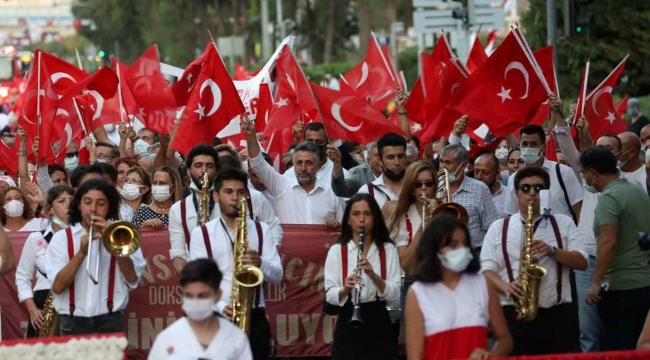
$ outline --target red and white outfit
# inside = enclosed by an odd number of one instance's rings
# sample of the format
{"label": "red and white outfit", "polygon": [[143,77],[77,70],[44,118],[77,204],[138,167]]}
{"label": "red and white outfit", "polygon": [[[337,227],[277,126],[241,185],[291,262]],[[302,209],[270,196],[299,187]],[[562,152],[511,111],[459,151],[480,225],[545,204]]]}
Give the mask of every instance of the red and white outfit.
{"label": "red and white outfit", "polygon": [[486,279],[482,274],[463,274],[455,290],[451,290],[441,282],[432,283],[416,282],[410,288],[416,297],[424,319],[425,331],[425,344],[424,359],[428,360],[441,359],[467,359],[476,348],[488,349],[487,338],[487,331],[489,320],[489,297]]}

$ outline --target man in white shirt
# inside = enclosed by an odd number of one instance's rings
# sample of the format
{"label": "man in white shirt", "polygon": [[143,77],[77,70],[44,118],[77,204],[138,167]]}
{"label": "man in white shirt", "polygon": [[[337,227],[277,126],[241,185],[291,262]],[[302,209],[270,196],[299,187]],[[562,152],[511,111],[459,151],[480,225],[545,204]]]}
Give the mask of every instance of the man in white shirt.
{"label": "man in white shirt", "polygon": [[[178,275],[187,261],[188,255],[188,249],[191,233],[199,224],[199,217],[201,204],[202,188],[201,181],[205,172],[208,174],[209,186],[211,187],[213,180],[219,169],[219,163],[217,151],[212,146],[205,144],[199,144],[190,151],[186,160],[186,170],[191,182],[190,188],[191,194],[173,204],[169,212],[169,226],[168,226],[170,237],[170,256],[175,271]],[[210,220],[214,219],[218,217],[218,207],[215,207],[211,195],[208,195],[209,201],[209,207],[208,211]],[[213,190],[210,188],[209,194]]]}
{"label": "man in white shirt", "polygon": [[[525,162],[527,167],[537,166],[545,169],[550,174],[550,191],[549,206],[553,214],[563,214],[572,217],[577,224],[580,217],[583,195],[582,187],[575,174],[569,167],[550,160],[546,159],[544,155],[546,150],[546,136],[542,127],[535,125],[526,125],[520,129],[521,147],[521,157]],[[514,184],[509,181],[506,192],[506,212],[509,214],[516,214],[519,210]]]}
{"label": "man in white shirt", "polygon": [[[239,249],[237,224],[240,213],[241,201],[246,199],[247,174],[240,169],[223,167],[214,182],[214,190],[213,194],[215,202],[219,204],[220,217],[194,229],[191,236],[190,253],[190,260],[201,258],[209,258],[214,259],[223,275],[220,287],[223,298],[216,305],[217,310],[230,320],[233,316],[232,302],[230,304],[231,291],[233,284],[233,265],[234,249]],[[282,264],[267,224],[251,220],[246,212],[245,216],[248,246],[241,255],[241,265],[253,265],[262,271],[265,282],[279,284],[283,274]],[[270,325],[265,315],[262,286],[260,283],[255,289],[252,309],[246,309],[252,313],[250,320],[250,340],[253,353],[256,359],[267,358],[271,351],[270,346],[271,332]],[[246,281],[244,277],[239,277],[239,281]]]}
{"label": "man in white shirt", "polygon": [[[146,265],[140,248],[132,254],[124,257],[113,256],[102,244],[101,237],[113,220],[118,218],[119,195],[114,187],[103,179],[93,179],[84,183],[78,188],[70,205],[69,216],[71,227],[54,235],[48,247],[46,259],[46,272],[51,280],[54,297],[54,309],[61,315],[60,328],[61,335],[77,335],[101,333],[125,332],[123,312],[129,301],[129,291],[136,288]],[[88,263],[91,275],[85,270]],[[94,242],[89,252],[90,241]],[[98,273],[93,272],[98,264]]]}
{"label": "man in white shirt", "polygon": [[10,272],[14,270],[16,266],[14,253],[12,247],[11,242],[5,231],[3,227],[0,227],[0,276]]}
{"label": "man in white shirt", "polygon": [[290,171],[295,172],[296,178],[288,178],[278,173],[267,163],[262,156],[255,132],[254,124],[245,118],[241,125],[242,131],[246,133],[249,147],[250,169],[254,171],[266,186],[270,194],[274,196],[275,202],[275,211],[282,224],[315,224],[324,225],[329,228],[334,228],[338,227],[343,216],[344,202],[335,195],[327,183],[316,181],[316,174],[319,164],[320,154],[318,146],[312,142],[306,141],[298,145],[293,151],[294,167]]}
{"label": "man in white shirt", "polygon": [[496,207],[500,217],[506,216],[505,209],[505,189],[501,183],[497,178],[497,174],[499,173],[499,159],[492,153],[484,153],[475,160],[474,167],[474,178],[486,184],[492,196],[492,199]]}
{"label": "man in white shirt", "polygon": [[[103,179],[113,185],[117,182],[117,169],[106,163],[96,163],[92,165],[85,165],[79,166],[74,170],[70,176],[70,181],[71,185],[75,190],[85,182],[92,179]],[[133,209],[123,201],[121,197],[119,197],[119,220],[127,221],[131,222],[134,215]]]}
{"label": "man in white shirt", "polygon": [[644,185],[644,190],[647,194],[648,179],[645,165],[641,160],[640,156],[641,146],[641,142],[638,136],[632,132],[625,132],[618,135],[619,138],[622,144],[621,152],[617,154],[618,166],[626,179],[633,179]]}
{"label": "man in white shirt", "polygon": [[[513,184],[520,212],[512,216],[495,221],[490,227],[485,237],[481,254],[481,263],[482,271],[499,292],[507,323],[514,342],[514,348],[510,355],[531,355],[576,352],[580,351],[577,309],[572,303],[570,279],[571,269],[583,270],[587,268],[587,255],[584,248],[583,236],[571,218],[562,214],[546,215],[547,203],[543,204],[545,211],[543,217],[540,208],[540,193],[551,185],[548,172],[539,167],[525,167],[515,174]],[[521,284],[520,260],[524,238],[524,223],[529,220],[533,222],[533,233],[529,252],[532,259],[537,259],[539,265],[545,269],[546,275],[541,278],[539,289],[537,316],[530,322],[517,319],[518,302],[514,298],[530,301],[530,293],[525,294]],[[528,207],[531,202],[533,210],[532,219],[528,219]]]}

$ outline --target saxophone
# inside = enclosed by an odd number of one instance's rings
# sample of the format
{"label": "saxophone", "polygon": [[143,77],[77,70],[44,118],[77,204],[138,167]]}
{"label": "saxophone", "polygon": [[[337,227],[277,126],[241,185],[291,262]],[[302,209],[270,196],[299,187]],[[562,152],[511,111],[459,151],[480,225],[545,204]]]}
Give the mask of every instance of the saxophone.
{"label": "saxophone", "polygon": [[246,224],[247,218],[247,207],[246,200],[243,198],[239,200],[239,212],[236,224],[235,242],[233,248],[233,276],[230,301],[232,306],[233,315],[232,322],[249,335],[253,303],[254,289],[263,282],[264,275],[258,267],[251,265],[244,265],[242,262],[242,257],[249,248],[247,228]]}
{"label": "saxophone", "polygon": [[48,295],[44,304],[43,312],[44,320],[42,325],[37,331],[36,337],[41,338],[57,336],[59,332],[59,323],[60,319],[59,315],[55,312],[53,304],[53,294],[51,290]]}
{"label": "saxophone", "polygon": [[534,232],[533,215],[533,202],[528,204],[527,217],[524,227],[524,243],[521,250],[519,279],[524,295],[516,300],[515,304],[517,312],[517,320],[527,322],[533,321],[537,317],[539,292],[542,277],[546,276],[547,270],[538,264],[538,260],[532,257],[531,252],[531,246],[533,239]]}
{"label": "saxophone", "polygon": [[209,180],[207,172],[205,172],[201,181],[202,191],[200,201],[199,224],[202,225],[208,222],[210,217],[209,210]]}

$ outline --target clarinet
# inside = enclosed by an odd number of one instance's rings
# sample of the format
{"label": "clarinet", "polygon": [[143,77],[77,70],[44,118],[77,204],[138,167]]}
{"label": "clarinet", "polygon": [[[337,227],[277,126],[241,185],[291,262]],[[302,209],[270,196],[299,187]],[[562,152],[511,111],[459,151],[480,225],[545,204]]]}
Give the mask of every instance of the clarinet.
{"label": "clarinet", "polygon": [[[348,325],[354,329],[358,329],[363,326],[363,322],[361,318],[361,284],[356,284],[353,293],[353,309],[352,316],[348,323]],[[364,245],[365,235],[365,229],[360,227],[358,237],[358,242],[357,265],[356,274],[361,278],[363,270],[359,269],[358,265],[361,260],[363,256]]]}

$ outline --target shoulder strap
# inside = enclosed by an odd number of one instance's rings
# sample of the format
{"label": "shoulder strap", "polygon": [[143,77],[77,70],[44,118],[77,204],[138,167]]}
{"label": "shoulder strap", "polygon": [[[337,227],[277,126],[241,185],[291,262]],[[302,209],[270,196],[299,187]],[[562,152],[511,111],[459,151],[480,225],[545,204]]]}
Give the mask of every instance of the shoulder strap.
{"label": "shoulder strap", "polygon": [[562,189],[564,196],[566,202],[570,212],[571,216],[572,217],[575,224],[577,225],[578,220],[576,215],[573,210],[564,182],[561,174],[561,170],[560,163],[556,163],[556,171],[559,183]]}
{"label": "shoulder strap", "polygon": [[248,208],[249,214],[251,220],[255,220],[254,217],[252,202],[250,191],[247,187],[246,189],[246,200]]}
{"label": "shoulder strap", "polygon": [[180,202],[181,220],[185,237],[186,243],[189,251],[190,243],[190,234],[187,223],[187,206],[186,204],[187,198],[183,198]]}
{"label": "shoulder strap", "polygon": [[375,196],[374,191],[374,187],[372,183],[368,183],[367,185],[368,189],[368,193],[373,199]]}
{"label": "shoulder strap", "polygon": [[[74,249],[73,238],[71,228],[67,228],[66,230],[68,249],[69,260],[71,261],[74,256]],[[69,287],[69,306],[70,316],[74,316],[73,315],[75,308],[75,293],[74,280]]]}
{"label": "shoulder strap", "polygon": [[345,284],[345,279],[347,278],[348,264],[348,260],[347,243],[343,243],[342,245],[341,243],[341,251],[342,271],[342,281],[343,287]]}
{"label": "shoulder strap", "polygon": [[[109,270],[109,274],[108,293],[107,306],[110,314],[113,312],[113,302],[115,282],[116,262],[116,257],[111,254],[111,260]],[[101,251],[101,247],[99,250]]]}
{"label": "shoulder strap", "polygon": [[213,256],[209,237],[207,228],[205,224],[201,226],[201,230],[203,235],[204,243],[207,253],[209,259],[213,259]]}
{"label": "shoulder strap", "polygon": [[384,247],[383,243],[379,243],[378,247],[380,258],[380,269],[381,279],[385,281],[386,279],[386,256]]}
{"label": "shoulder strap", "polygon": [[[263,252],[263,245],[264,241],[262,229],[261,225],[259,221],[255,220],[255,224],[258,237],[258,253],[260,257],[262,256]],[[255,308],[259,308],[260,300],[261,290],[264,285],[264,281],[263,283],[257,286],[255,290]],[[252,216],[252,211],[251,213],[251,218]]]}
{"label": "shoulder strap", "polygon": [[[562,237],[556,220],[554,216],[550,216],[550,220],[553,228],[558,246],[559,249],[563,249]],[[556,261],[557,265],[557,274],[558,278],[557,281],[557,303],[559,304],[561,300],[562,286],[562,265]]]}
{"label": "shoulder strap", "polygon": [[510,215],[504,219],[502,234],[502,241],[501,241],[503,256],[507,271],[510,283],[514,281],[513,273],[509,257],[507,250],[507,238],[508,228],[510,219]]}

